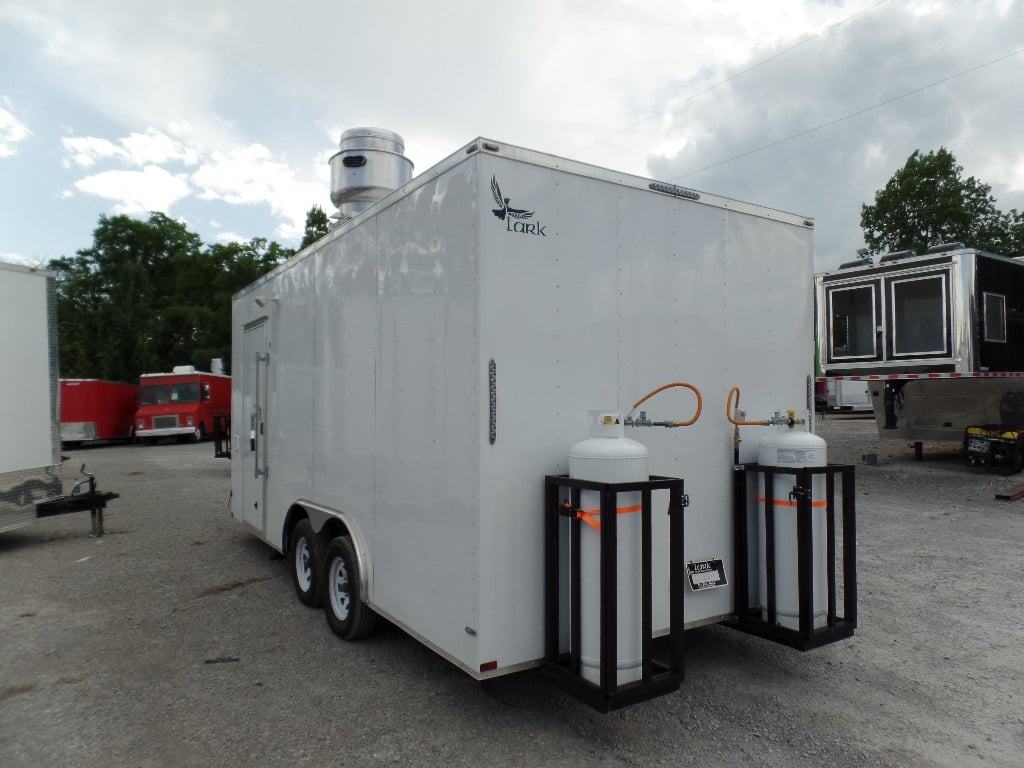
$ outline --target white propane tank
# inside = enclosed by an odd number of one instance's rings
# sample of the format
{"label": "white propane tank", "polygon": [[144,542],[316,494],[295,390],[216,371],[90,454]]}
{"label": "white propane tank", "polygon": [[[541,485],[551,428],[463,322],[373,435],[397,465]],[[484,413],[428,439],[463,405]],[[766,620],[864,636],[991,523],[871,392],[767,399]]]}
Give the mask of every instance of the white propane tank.
{"label": "white propane tank", "polygon": [[[770,491],[774,509],[774,538],[776,621],[778,625],[793,629],[799,629],[798,547],[797,532],[797,502],[789,497],[796,480],[795,475],[779,474],[774,475],[773,489],[766,490],[764,473],[759,476],[758,519],[760,550],[760,596],[762,609],[767,608],[765,502]],[[809,467],[823,467],[827,465],[826,442],[820,437],[792,427],[773,428],[763,439],[758,448],[758,465],[790,469]],[[825,626],[827,613],[826,520],[826,483],[824,475],[814,475],[812,482],[813,618],[813,627]]]}
{"label": "white propane tank", "polygon": [[[617,664],[616,685],[640,680],[642,675],[641,560],[641,493],[620,493],[617,498],[617,613],[616,630]],[[617,413],[610,411],[590,411],[590,438],[577,443],[570,448],[569,473],[570,478],[606,483],[648,481],[648,450],[641,443],[624,437],[624,428]],[[580,549],[581,599],[580,639],[581,673],[585,680],[600,684],[600,617],[601,613],[600,564],[600,493],[583,490],[580,497],[582,524]]]}

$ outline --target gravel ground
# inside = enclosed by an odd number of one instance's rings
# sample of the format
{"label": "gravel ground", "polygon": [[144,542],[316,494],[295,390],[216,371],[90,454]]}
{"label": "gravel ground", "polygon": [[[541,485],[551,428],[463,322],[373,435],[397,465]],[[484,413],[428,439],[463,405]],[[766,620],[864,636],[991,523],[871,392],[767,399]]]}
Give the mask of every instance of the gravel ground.
{"label": "gravel ground", "polygon": [[833,417],[819,422],[819,433],[830,442],[830,461],[857,463],[860,625],[855,638],[804,654],[717,626],[687,633],[686,679],[679,692],[603,716],[561,694],[531,671],[479,684],[398,630],[387,627],[360,643],[341,643],[330,633],[321,614],[297,603],[285,564],[227,514],[229,462],[212,458],[211,444],[104,447],[74,451],[65,475],[86,460],[104,488],[122,494],[107,510],[105,538],[90,538],[88,514],[69,515],[0,535],[0,648],[0,766],[23,766],[575,766],[649,765],[780,766],[1024,766],[1024,502],[995,501],[994,493],[1023,482],[1024,478],[970,473],[952,445],[927,448],[922,463],[905,444],[879,442],[871,421]]}

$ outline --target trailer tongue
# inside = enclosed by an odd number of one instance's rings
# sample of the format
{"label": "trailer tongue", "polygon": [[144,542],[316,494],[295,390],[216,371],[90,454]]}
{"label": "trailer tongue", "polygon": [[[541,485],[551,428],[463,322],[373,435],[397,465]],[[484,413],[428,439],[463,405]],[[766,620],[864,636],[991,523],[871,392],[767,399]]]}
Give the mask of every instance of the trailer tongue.
{"label": "trailer tongue", "polygon": [[119,498],[119,494],[112,492],[102,492],[97,489],[95,475],[86,472],[86,467],[83,463],[81,470],[87,486],[87,490],[81,490],[81,484],[76,485],[71,494],[52,498],[39,502],[35,506],[36,516],[40,518],[60,515],[89,510],[91,519],[92,535],[99,538],[104,535],[103,513],[109,501]]}

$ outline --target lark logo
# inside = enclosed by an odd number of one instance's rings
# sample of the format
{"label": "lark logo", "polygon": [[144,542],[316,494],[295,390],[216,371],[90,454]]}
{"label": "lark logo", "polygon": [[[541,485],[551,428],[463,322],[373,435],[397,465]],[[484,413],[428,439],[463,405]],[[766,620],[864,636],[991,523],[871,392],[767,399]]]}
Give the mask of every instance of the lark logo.
{"label": "lark logo", "polygon": [[525,221],[534,217],[534,211],[510,207],[510,197],[503,197],[495,176],[492,176],[491,183],[492,194],[498,207],[491,210],[495,217],[505,222],[507,231],[522,234],[546,237],[545,226],[536,221],[531,222]]}

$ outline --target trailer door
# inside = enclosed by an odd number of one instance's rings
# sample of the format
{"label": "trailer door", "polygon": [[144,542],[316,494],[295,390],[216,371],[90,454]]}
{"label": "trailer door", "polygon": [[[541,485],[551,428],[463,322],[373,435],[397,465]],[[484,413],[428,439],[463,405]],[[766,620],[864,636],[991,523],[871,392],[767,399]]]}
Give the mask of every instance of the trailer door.
{"label": "trailer door", "polygon": [[265,505],[267,467],[265,441],[267,410],[267,371],[269,359],[267,325],[265,317],[246,327],[243,332],[242,343],[242,404],[241,413],[243,434],[239,451],[242,463],[242,504],[243,520],[265,534],[266,530]]}

